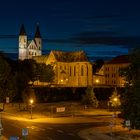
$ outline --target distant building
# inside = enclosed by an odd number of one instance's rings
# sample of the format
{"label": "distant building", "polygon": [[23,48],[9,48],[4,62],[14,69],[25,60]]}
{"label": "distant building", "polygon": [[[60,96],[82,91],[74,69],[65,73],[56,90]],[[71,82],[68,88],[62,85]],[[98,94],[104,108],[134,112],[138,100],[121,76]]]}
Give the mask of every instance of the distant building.
{"label": "distant building", "polygon": [[[55,86],[73,87],[83,87],[92,86],[93,81],[92,72],[92,65],[88,60],[86,55],[83,51],[73,52],[52,51],[51,51],[49,55],[47,56],[43,56],[33,57],[34,60],[39,63],[51,64],[54,68],[55,74],[55,80],[53,84]],[[41,83],[35,83],[37,84],[41,84]]]}
{"label": "distant building", "polygon": [[101,68],[97,69],[95,74],[93,74],[93,86],[105,86],[105,79],[104,68],[104,64]]}
{"label": "distant building", "polygon": [[[42,55],[42,41],[39,27],[37,24],[35,35],[33,40],[28,40],[27,37],[25,30],[24,25],[22,25],[20,30],[19,37],[19,60],[29,59],[33,59],[38,63],[45,63],[46,65],[50,64],[54,67],[55,77],[54,81],[52,85],[56,87],[86,87],[91,86],[96,87],[109,86],[113,87],[115,86],[119,87],[123,87],[125,82],[125,81],[119,74],[119,69],[126,67],[129,65],[128,56],[126,55],[118,56],[110,61],[104,64],[101,68],[97,69],[95,73],[93,75],[93,70],[92,65],[88,60],[86,55],[83,51],[71,52],[55,51],[51,51],[49,55]],[[40,86],[45,86],[49,83],[43,83],[39,81],[35,81],[34,84]]]}
{"label": "distant building", "polygon": [[19,38],[19,49],[18,47],[19,51],[18,55],[19,60],[30,59],[34,56],[41,56],[42,54],[42,41],[40,32],[39,27],[39,25],[37,25],[35,35],[33,40],[28,40],[24,26],[23,24],[20,29]]}
{"label": "distant building", "polygon": [[106,62],[104,65],[104,69],[105,81],[105,85],[120,87],[123,87],[125,82],[125,81],[119,74],[119,70],[123,68],[128,66],[130,63],[128,57],[128,55],[120,55],[122,56],[118,56],[114,58],[110,61]]}

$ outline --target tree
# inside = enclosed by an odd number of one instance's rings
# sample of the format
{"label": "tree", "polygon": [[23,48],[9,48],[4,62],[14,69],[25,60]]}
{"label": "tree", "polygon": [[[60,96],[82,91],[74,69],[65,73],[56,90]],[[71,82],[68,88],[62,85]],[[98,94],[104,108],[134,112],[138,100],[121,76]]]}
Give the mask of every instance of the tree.
{"label": "tree", "polygon": [[86,105],[90,105],[94,107],[98,107],[98,101],[96,97],[92,87],[88,87],[86,90],[86,94],[82,96],[82,103]]}
{"label": "tree", "polygon": [[137,128],[135,129],[140,129],[140,54],[140,49],[136,48],[138,49],[134,49],[130,54],[130,64],[127,68],[123,69],[120,71],[120,75],[125,77],[126,81],[125,88],[125,92],[122,99],[122,113],[124,120],[130,120],[132,129]]}
{"label": "tree", "polygon": [[12,98],[13,97],[15,92],[14,93],[15,87],[14,83],[15,84],[13,80],[13,75],[10,64],[7,62],[7,58],[5,57],[3,53],[0,52],[0,100],[3,101],[4,101],[4,100],[7,96]]}
{"label": "tree", "polygon": [[121,105],[120,97],[121,96],[117,94],[117,90],[116,87],[112,95],[110,95],[112,96],[108,98],[110,99],[108,103],[109,104],[111,104],[111,106],[116,108],[117,107]]}
{"label": "tree", "polygon": [[24,97],[29,96],[27,91],[28,91],[30,84],[29,86],[29,82],[31,82],[33,86],[34,81],[37,80],[37,65],[35,61],[30,59],[26,59],[28,60],[19,61],[21,60],[17,61],[15,68],[16,66],[15,70],[14,77],[16,84],[16,94],[15,99],[16,101],[20,101],[24,100]]}
{"label": "tree", "polygon": [[55,72],[54,74],[53,66],[44,64],[45,63],[40,63],[42,64],[38,64],[38,70],[39,78],[40,82],[47,82],[50,86],[50,82],[51,84],[54,80]]}

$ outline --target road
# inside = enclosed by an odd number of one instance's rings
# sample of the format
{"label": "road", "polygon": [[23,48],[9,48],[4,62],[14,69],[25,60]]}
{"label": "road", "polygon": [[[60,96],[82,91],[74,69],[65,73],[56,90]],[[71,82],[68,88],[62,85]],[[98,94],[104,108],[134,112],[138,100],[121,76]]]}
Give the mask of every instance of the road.
{"label": "road", "polygon": [[3,117],[2,119],[3,131],[3,135],[9,138],[11,136],[17,136],[21,138],[22,138],[22,128],[28,128],[29,133],[28,138],[28,140],[81,140],[83,139],[78,136],[78,132],[84,129],[90,128],[90,127],[102,125],[104,123],[100,123],[100,124],[96,122],[90,123],[83,123],[61,124],[56,124],[58,123],[53,124],[42,122],[44,123],[33,122],[29,121],[15,120],[8,119],[7,117]]}

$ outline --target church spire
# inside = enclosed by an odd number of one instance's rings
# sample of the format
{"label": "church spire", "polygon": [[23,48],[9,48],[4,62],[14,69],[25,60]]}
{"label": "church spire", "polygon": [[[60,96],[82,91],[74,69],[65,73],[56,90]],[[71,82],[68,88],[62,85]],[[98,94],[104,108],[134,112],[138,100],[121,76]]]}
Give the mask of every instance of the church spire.
{"label": "church spire", "polygon": [[23,23],[21,26],[19,35],[26,35],[26,33]]}
{"label": "church spire", "polygon": [[39,28],[39,24],[37,24],[35,35],[35,38],[41,38],[40,29]]}

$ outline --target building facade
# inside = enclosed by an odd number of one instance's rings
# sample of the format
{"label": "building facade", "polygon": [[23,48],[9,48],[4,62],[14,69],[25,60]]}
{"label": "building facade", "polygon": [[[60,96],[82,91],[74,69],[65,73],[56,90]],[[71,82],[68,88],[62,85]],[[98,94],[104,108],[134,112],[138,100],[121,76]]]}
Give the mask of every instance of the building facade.
{"label": "building facade", "polygon": [[41,56],[42,54],[42,41],[40,32],[39,27],[39,25],[37,25],[35,35],[33,40],[28,40],[28,38],[23,24],[20,29],[19,38],[19,44],[18,51],[19,49],[18,58],[19,60],[30,59],[34,56]]}
{"label": "building facade", "polygon": [[[38,63],[45,63],[46,65],[50,64],[53,66],[55,74],[55,78],[53,83],[52,85],[57,87],[86,87],[91,86],[96,87],[101,86],[99,87],[106,86],[112,86],[123,87],[125,82],[125,80],[119,75],[119,71],[120,69],[128,66],[129,65],[128,56],[123,55],[115,58],[110,61],[106,62],[101,68],[97,70],[95,74],[93,76],[93,70],[92,65],[88,60],[86,55],[83,51],[71,52],[55,51],[51,51],[49,55],[42,55],[42,41],[40,32],[39,27],[39,25],[37,25],[35,35],[33,40],[28,40],[24,25],[22,25],[20,30],[19,37],[19,60],[29,59],[33,59]],[[49,83],[42,83],[39,81],[35,81],[35,85],[46,85]]]}
{"label": "building facade", "polygon": [[130,63],[127,55],[120,55],[122,56],[118,56],[114,58],[110,61],[106,62],[104,65],[104,69],[105,81],[105,85],[120,87],[123,87],[125,83],[125,79],[119,75],[119,70],[128,66]]}
{"label": "building facade", "polygon": [[[52,51],[51,51],[49,55],[44,57],[45,56],[37,57],[33,57],[34,61],[35,59],[37,63],[42,63],[42,62],[46,64],[50,64],[53,66],[55,73],[55,79],[53,85],[56,86],[73,87],[83,87],[92,86],[93,81],[92,72],[92,64],[88,61],[87,57],[83,51],[73,52]],[[42,83],[38,83],[36,84],[40,84]],[[44,84],[43,82],[42,84]]]}

